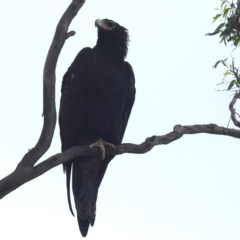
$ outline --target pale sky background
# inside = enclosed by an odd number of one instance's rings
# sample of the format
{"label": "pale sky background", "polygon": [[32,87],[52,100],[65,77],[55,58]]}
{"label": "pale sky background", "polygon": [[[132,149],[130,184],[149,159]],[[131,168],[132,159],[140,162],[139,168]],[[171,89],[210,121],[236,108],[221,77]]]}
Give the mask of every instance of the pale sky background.
{"label": "pale sky background", "polygon": [[[77,31],[77,35],[67,40],[61,52],[57,68],[56,97],[57,110],[59,108],[60,90],[62,77],[78,52],[84,47],[96,45],[97,31],[94,25],[95,18],[110,18],[129,29],[131,42],[127,59],[131,64],[135,72],[137,92],[136,100],[123,142],[140,143],[150,136],[168,134],[178,124],[186,125],[215,123],[226,128],[230,117],[228,105],[231,100],[230,93],[216,92],[216,85],[222,78],[223,66],[216,70],[211,69],[215,62],[229,56],[231,49],[219,44],[219,37],[206,37],[205,33],[213,31],[218,24],[212,25],[212,18],[217,12],[213,10],[220,5],[220,0],[189,1],[191,0],[173,1],[154,0],[150,1],[124,0],[120,1],[108,0],[88,0],[73,21],[69,29]],[[110,240],[230,240],[240,240],[240,177],[239,140],[228,137],[200,134],[186,136],[166,146],[158,146],[148,153],[141,155],[124,154],[115,158],[109,166],[99,192],[95,226],[89,229],[87,239]],[[1,120],[0,129],[0,179],[12,172],[25,153],[37,143],[42,127],[42,74],[45,58],[53,36],[57,22],[71,1],[66,0],[20,1],[1,1],[0,10],[0,21],[1,35],[0,54],[1,78],[0,101]],[[28,240],[57,239],[81,239],[76,219],[71,216],[68,208],[64,175],[61,165],[19,188],[0,201],[0,238],[5,240],[20,239]],[[41,160],[61,151],[61,147],[58,127],[57,125],[51,147]]]}

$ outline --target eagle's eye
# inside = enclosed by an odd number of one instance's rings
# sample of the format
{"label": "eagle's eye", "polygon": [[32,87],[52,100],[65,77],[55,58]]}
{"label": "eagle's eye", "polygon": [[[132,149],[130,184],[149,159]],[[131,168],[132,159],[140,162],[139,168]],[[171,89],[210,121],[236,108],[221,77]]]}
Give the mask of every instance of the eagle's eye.
{"label": "eagle's eye", "polygon": [[108,27],[113,28],[115,25],[113,22],[107,22]]}

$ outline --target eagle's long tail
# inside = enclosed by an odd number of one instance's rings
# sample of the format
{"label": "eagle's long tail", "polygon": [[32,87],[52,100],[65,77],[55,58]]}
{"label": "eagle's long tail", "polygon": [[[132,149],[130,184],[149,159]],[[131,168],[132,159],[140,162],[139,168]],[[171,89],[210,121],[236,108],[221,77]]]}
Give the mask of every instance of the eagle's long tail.
{"label": "eagle's long tail", "polygon": [[101,171],[99,173],[99,165],[101,165],[101,160],[97,158],[91,157],[84,157],[84,159],[79,158],[73,161],[73,166],[72,185],[75,204],[77,212],[78,223],[80,231],[84,238],[87,234],[89,225],[93,226],[94,224],[96,212],[96,203],[97,199],[98,189],[100,185],[101,179],[99,179],[99,175]]}
{"label": "eagle's long tail", "polygon": [[109,163],[113,157],[107,157],[103,160],[98,157],[91,157],[93,156],[76,158],[64,164],[64,169],[66,173],[67,192],[69,207],[72,214],[74,215],[71,204],[70,193],[70,188],[71,170],[72,172],[72,186],[75,204],[77,212],[78,223],[80,231],[83,237],[87,236],[89,225],[93,226],[95,221],[96,209],[96,205],[98,190]]}
{"label": "eagle's long tail", "polygon": [[81,162],[75,160],[73,164],[73,171],[72,184],[75,204],[77,212],[77,216],[78,220],[79,228],[83,237],[87,236],[88,229],[90,224],[93,226],[95,220],[96,202],[96,197],[98,189],[94,189],[93,177],[91,173],[89,172],[83,172],[82,165],[81,167]]}

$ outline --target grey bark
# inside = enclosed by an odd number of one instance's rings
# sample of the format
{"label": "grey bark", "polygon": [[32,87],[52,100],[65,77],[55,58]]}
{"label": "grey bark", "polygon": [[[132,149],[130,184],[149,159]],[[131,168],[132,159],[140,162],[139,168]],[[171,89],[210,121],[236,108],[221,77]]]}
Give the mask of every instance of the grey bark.
{"label": "grey bark", "polygon": [[[76,157],[82,156],[97,155],[101,154],[99,149],[95,147],[92,151],[87,144],[83,146],[77,146],[67,150],[66,152],[56,154],[45,160],[39,164],[33,167],[31,167],[27,164],[17,169],[7,177],[0,181],[0,199],[23,184],[43,174],[54,167],[55,167]],[[177,140],[186,134],[193,134],[204,133],[222,135],[238,138],[240,138],[240,131],[235,129],[231,129],[222,127],[215,124],[209,124],[205,125],[196,125],[186,126],[176,125],[173,131],[165,135],[159,136],[153,136],[146,139],[143,143],[139,144],[135,144],[127,143],[119,145],[116,145],[114,150],[106,149],[106,155],[119,155],[124,153],[141,154],[145,153],[149,151],[154,147],[158,145],[165,145]]]}
{"label": "grey bark", "polygon": [[24,183],[23,179],[27,179],[29,174],[33,168],[35,164],[48,149],[50,147],[56,123],[55,91],[55,71],[58,57],[66,39],[72,35],[73,35],[73,32],[68,33],[68,28],[72,20],[76,15],[85,2],[84,0],[73,0],[63,15],[58,24],[49,50],[47,56],[45,63],[43,75],[43,109],[44,123],[42,131],[39,139],[36,145],[27,153],[24,156],[17,166],[14,172],[9,175],[0,181],[0,192],[2,197],[15,189]]}

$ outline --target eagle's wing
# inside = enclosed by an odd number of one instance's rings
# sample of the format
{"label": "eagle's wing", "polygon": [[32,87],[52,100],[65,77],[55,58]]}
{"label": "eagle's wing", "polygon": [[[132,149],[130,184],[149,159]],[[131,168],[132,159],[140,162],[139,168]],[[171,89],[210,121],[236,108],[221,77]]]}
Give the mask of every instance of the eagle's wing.
{"label": "eagle's wing", "polygon": [[128,62],[125,62],[126,69],[127,73],[128,81],[128,94],[126,103],[125,108],[123,114],[122,121],[121,138],[121,142],[124,135],[130,114],[135,100],[135,95],[136,91],[135,84],[135,78],[133,70],[131,66]]}
{"label": "eagle's wing", "polygon": [[[123,112],[121,121],[122,121],[121,125],[121,129],[119,131],[119,139],[121,143],[125,132],[129,117],[130,117],[131,112],[135,99],[135,95],[136,91],[135,86],[135,79],[133,70],[131,66],[128,62],[125,62],[125,68],[127,73],[128,83],[128,93],[127,98],[125,103],[125,107]],[[113,157],[107,156],[106,157],[106,158],[102,167],[98,174],[98,188],[100,185],[106,170],[109,162],[111,161]]]}
{"label": "eagle's wing", "polygon": [[[95,55],[94,51],[90,48],[83,48],[78,54],[64,76],[63,79],[61,91],[62,93],[60,105],[59,119],[61,142],[62,140],[62,151],[64,151],[79,144],[79,139],[81,139],[82,131],[82,126],[84,123],[84,112],[87,108],[88,101],[89,95],[94,84],[93,69],[95,62]],[[66,172],[67,178],[67,184],[68,200],[70,209],[73,215],[70,198],[70,177],[71,173],[72,161],[68,161],[67,163],[63,164]]]}

